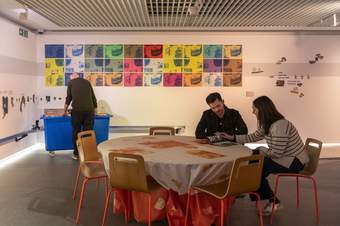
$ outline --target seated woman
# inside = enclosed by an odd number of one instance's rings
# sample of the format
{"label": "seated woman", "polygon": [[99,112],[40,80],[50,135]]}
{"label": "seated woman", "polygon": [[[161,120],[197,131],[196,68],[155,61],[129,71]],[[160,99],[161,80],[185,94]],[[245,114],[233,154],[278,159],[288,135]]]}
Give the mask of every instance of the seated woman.
{"label": "seated woman", "polygon": [[[291,122],[285,119],[283,115],[279,113],[272,101],[266,96],[261,96],[253,101],[253,113],[256,115],[258,124],[258,130],[253,133],[246,135],[222,135],[227,139],[234,140],[241,144],[255,142],[265,139],[268,145],[269,149],[262,147],[259,152],[265,155],[261,184],[258,192],[262,200],[267,200],[269,201],[264,208],[263,213],[265,215],[270,215],[271,211],[274,194],[268,182],[267,178],[270,174],[281,173],[298,173],[304,168],[304,164],[308,162],[308,156],[304,148],[304,144],[299,135],[297,130]],[[276,210],[282,207],[278,198],[276,199],[274,207]]]}

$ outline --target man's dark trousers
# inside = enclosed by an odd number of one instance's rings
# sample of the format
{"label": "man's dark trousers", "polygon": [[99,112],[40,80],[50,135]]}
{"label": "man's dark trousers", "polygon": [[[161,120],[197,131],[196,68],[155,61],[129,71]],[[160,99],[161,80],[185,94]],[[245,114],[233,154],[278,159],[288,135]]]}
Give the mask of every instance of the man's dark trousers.
{"label": "man's dark trousers", "polygon": [[92,130],[94,126],[94,122],[95,116],[93,111],[72,111],[71,116],[72,125],[73,131],[73,140],[74,150],[73,154],[78,156],[78,151],[76,143],[77,138],[77,134],[82,131],[91,130]]}

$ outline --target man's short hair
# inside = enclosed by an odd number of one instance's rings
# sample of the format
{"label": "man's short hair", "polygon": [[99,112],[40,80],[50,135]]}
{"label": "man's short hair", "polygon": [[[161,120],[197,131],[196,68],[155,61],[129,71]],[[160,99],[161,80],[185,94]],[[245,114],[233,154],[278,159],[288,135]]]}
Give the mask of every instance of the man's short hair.
{"label": "man's short hair", "polygon": [[215,93],[210,93],[206,98],[207,105],[208,104],[210,104],[216,101],[217,100],[223,101],[221,95],[217,92],[213,92]]}

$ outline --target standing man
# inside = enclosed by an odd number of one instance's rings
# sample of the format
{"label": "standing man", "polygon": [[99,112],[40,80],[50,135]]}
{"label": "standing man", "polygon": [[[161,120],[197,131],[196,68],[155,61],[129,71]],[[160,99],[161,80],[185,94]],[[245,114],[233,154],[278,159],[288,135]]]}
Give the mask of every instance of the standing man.
{"label": "standing man", "polygon": [[97,107],[97,101],[92,87],[89,81],[80,77],[78,73],[74,72],[71,76],[71,80],[68,85],[67,90],[67,95],[64,108],[64,115],[67,115],[67,109],[72,101],[72,106],[71,117],[73,132],[73,138],[74,150],[72,158],[76,160],[78,159],[78,151],[76,143],[77,138],[77,134],[83,130],[92,130],[94,125],[95,112]]}
{"label": "standing man", "polygon": [[247,134],[248,132],[247,127],[240,114],[237,110],[231,109],[224,105],[224,101],[219,93],[215,92],[207,95],[206,101],[210,108],[209,110],[204,111],[202,116],[197,126],[195,133],[196,138],[200,139],[204,139],[208,138],[211,142],[218,141],[223,139],[221,135],[226,134]]}

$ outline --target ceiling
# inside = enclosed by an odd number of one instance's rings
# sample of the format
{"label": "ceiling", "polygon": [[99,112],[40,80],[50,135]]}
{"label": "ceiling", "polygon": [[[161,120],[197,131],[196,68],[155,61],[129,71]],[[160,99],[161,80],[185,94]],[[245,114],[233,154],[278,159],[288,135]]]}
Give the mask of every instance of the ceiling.
{"label": "ceiling", "polygon": [[[0,0],[0,15],[35,30],[41,29],[51,31],[77,31],[81,30],[92,31],[160,31],[164,30],[173,31],[273,31],[340,30],[340,0],[15,0]],[[27,9],[27,19],[19,18],[19,13],[24,13]]]}

